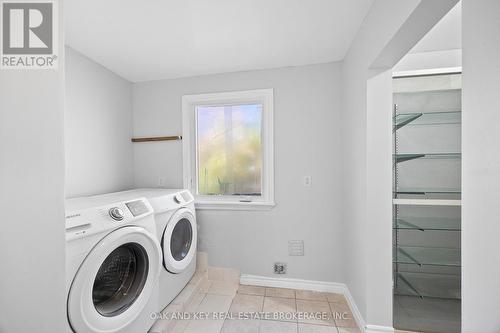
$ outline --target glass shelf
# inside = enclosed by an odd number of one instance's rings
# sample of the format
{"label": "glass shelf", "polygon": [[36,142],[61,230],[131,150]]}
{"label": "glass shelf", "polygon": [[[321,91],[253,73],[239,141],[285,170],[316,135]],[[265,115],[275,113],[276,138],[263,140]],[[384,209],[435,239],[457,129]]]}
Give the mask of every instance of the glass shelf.
{"label": "glass shelf", "polygon": [[400,153],[392,155],[396,158],[395,159],[396,163],[399,163],[412,160],[415,159],[423,159],[421,158],[430,159],[457,159],[461,158],[461,153]]}
{"label": "glass shelf", "polygon": [[437,111],[435,112],[416,112],[400,113],[395,116],[393,120],[394,124],[393,130],[395,131],[406,125],[412,126],[419,125],[429,125],[452,124],[461,124],[461,111]]}
{"label": "glass shelf", "polygon": [[422,273],[397,272],[394,277],[395,283],[395,287],[394,292],[396,295],[415,296],[426,298],[461,299],[461,281],[459,275],[436,274]]}
{"label": "glass shelf", "polygon": [[[423,312],[416,313],[410,326],[406,329],[412,331],[424,331],[449,332],[448,325],[443,329],[441,322],[429,324],[426,315],[431,310],[440,309],[448,313],[452,303],[454,311],[461,298],[461,246],[460,242],[461,228],[461,159],[460,130],[462,121],[461,84],[461,73],[446,73],[438,75],[422,75],[410,77],[399,77],[393,80],[393,101],[394,105],[392,122],[393,154],[393,231],[393,293],[400,304],[407,300],[409,308],[418,305],[417,310]],[[403,328],[408,322],[406,315],[410,312],[394,307],[394,326]],[[455,317],[449,318],[456,327],[460,326]]]}
{"label": "glass shelf", "polygon": [[[418,117],[408,125],[414,126],[412,125],[427,125],[450,124],[461,124],[461,111],[439,111],[437,112],[423,112],[421,117]],[[402,113],[399,115],[404,116],[404,115],[408,116],[412,114],[420,114],[418,113],[410,113],[404,114]]]}
{"label": "glass shelf", "polygon": [[428,230],[443,231],[461,231],[461,222],[460,218],[429,217],[398,217],[393,223],[393,228],[401,230],[417,230],[424,231]]}
{"label": "glass shelf", "polygon": [[399,189],[394,192],[397,194],[418,195],[439,194],[461,194],[461,190],[459,189],[452,189],[444,188],[440,189],[422,188],[402,188],[404,189]]}
{"label": "glass shelf", "polygon": [[422,247],[398,246],[393,252],[393,259],[394,263],[405,264],[415,264],[421,266],[425,265],[436,266],[448,266],[459,267],[461,266],[460,262],[461,258],[460,249],[444,248]]}

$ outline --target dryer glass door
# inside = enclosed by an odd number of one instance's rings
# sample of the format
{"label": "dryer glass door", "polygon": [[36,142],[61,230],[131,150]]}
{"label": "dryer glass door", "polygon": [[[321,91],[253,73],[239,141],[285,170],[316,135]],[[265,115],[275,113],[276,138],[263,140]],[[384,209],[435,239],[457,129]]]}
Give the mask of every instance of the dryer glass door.
{"label": "dryer glass door", "polygon": [[162,244],[164,259],[164,263],[167,270],[173,273],[179,273],[186,269],[192,261],[195,255],[196,251],[197,229],[195,216],[190,210],[183,208],[180,209],[172,216],[167,224],[163,235]]}
{"label": "dryer glass door", "polygon": [[171,238],[170,247],[171,252],[173,257],[176,261],[181,261],[186,257],[189,252],[193,239],[193,233],[191,224],[189,220],[185,218],[180,219],[173,229]]}

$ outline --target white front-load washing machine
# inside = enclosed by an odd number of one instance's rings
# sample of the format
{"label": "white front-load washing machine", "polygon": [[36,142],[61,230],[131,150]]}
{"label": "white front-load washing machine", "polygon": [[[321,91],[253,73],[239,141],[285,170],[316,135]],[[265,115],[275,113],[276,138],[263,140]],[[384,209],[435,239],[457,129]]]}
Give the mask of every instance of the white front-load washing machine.
{"label": "white front-load washing machine", "polygon": [[197,231],[196,215],[193,195],[188,190],[178,189],[149,189],[137,189],[103,195],[104,197],[116,200],[124,200],[138,196],[147,198],[153,208],[156,222],[157,238],[161,245],[163,266],[159,280],[159,304],[158,311],[163,310],[182,290],[188,284],[196,269]]}
{"label": "white front-load washing machine", "polygon": [[133,198],[118,202],[109,201],[99,197],[86,197],[66,200],[66,280],[67,302],[68,332],[85,333],[136,333],[147,332],[154,323],[151,315],[158,310],[158,285],[162,262],[162,255],[157,236],[156,226],[152,207],[145,198]]}

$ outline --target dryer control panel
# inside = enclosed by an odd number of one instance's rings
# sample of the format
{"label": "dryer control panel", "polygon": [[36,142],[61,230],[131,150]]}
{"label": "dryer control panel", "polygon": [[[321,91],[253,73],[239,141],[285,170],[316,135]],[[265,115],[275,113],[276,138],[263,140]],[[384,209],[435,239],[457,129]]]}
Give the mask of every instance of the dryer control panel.
{"label": "dryer control panel", "polygon": [[185,190],[178,193],[174,194],[173,198],[175,203],[183,205],[186,205],[192,202],[194,199],[192,195],[189,191]]}

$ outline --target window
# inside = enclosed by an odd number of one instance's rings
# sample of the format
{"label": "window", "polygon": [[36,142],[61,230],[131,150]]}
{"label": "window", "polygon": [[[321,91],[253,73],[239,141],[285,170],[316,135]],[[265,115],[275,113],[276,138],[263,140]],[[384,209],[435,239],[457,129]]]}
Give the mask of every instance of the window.
{"label": "window", "polygon": [[272,89],[183,96],[183,125],[184,185],[195,195],[197,207],[211,209],[267,209],[274,206],[273,133],[273,93]]}

